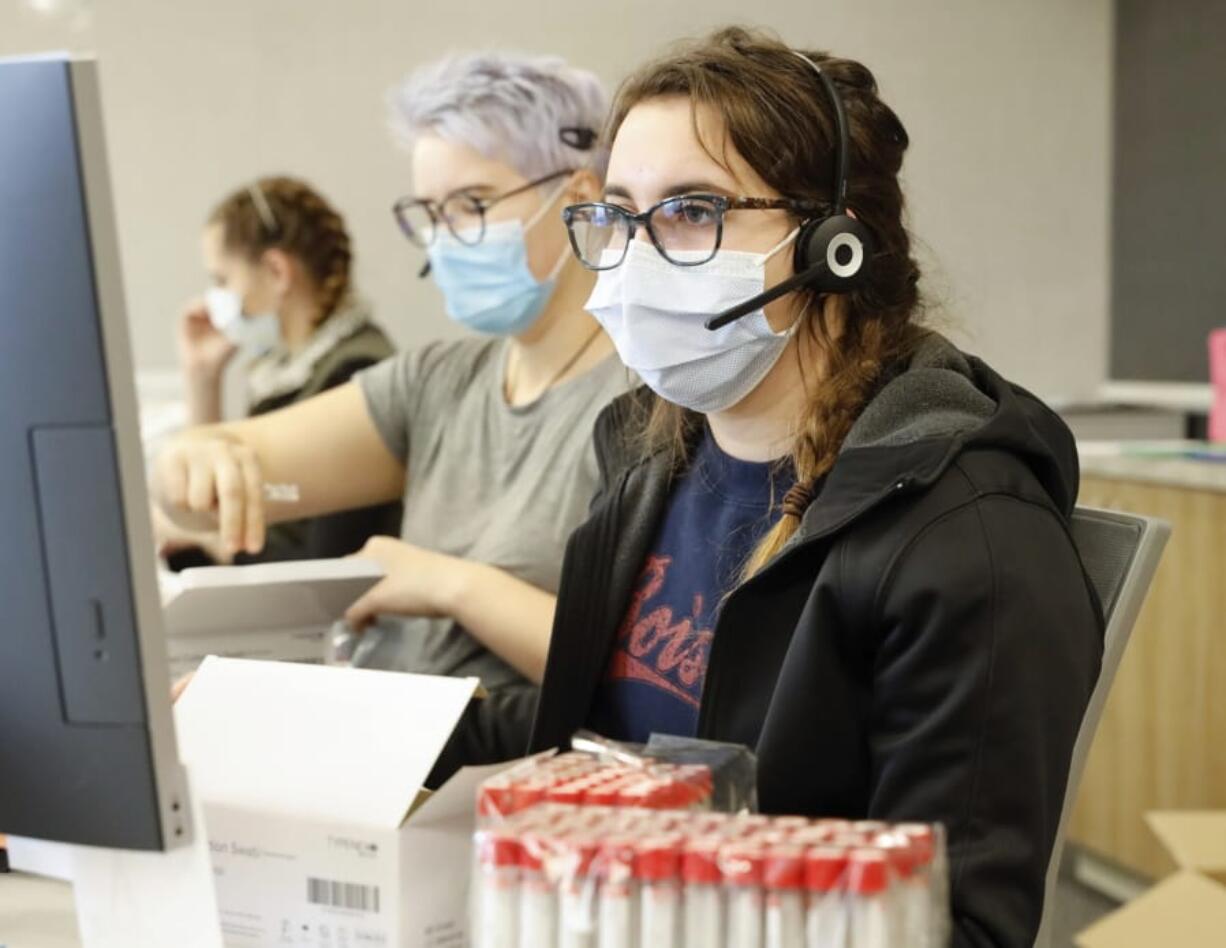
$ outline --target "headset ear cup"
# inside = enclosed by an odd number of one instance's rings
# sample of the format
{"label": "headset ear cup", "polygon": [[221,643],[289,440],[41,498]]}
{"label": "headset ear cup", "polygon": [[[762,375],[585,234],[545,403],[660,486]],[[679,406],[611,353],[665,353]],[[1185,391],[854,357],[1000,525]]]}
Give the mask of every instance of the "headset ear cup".
{"label": "headset ear cup", "polygon": [[842,214],[805,223],[798,234],[795,255],[796,272],[800,273],[823,264],[822,272],[814,281],[812,288],[819,292],[845,292],[861,284],[866,276],[872,252],[871,238],[867,228],[849,215]]}

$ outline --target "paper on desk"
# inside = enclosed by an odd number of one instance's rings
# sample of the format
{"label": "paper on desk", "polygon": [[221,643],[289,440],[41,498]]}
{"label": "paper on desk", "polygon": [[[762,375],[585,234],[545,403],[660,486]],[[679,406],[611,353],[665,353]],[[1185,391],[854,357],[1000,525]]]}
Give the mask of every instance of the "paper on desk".
{"label": "paper on desk", "polygon": [[415,675],[371,670],[209,657],[202,665],[175,708],[181,757],[192,769],[196,792],[205,802],[268,811],[310,819],[357,818],[376,826],[398,827],[479,685],[477,680]]}

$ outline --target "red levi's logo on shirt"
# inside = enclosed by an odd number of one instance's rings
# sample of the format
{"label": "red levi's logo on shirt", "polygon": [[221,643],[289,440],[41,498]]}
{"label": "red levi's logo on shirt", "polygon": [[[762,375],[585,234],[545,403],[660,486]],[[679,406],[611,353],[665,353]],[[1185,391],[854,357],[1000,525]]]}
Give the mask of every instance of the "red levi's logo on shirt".
{"label": "red levi's logo on shirt", "polygon": [[709,617],[704,614],[704,596],[700,593],[692,595],[688,614],[679,616],[668,602],[667,582],[673,561],[671,556],[650,555],[641,574],[624,620],[618,630],[614,651],[606,676],[608,681],[627,680],[639,682],[662,690],[693,707],[698,708],[714,630],[708,626]]}

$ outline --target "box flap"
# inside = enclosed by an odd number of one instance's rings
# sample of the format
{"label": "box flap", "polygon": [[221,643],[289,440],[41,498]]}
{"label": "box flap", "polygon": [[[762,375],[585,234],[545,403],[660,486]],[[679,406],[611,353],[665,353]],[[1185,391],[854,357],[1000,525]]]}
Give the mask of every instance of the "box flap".
{"label": "box flap", "polygon": [[463,767],[438,790],[416,801],[407,818],[408,824],[414,827],[425,826],[463,816],[472,818],[476,810],[478,788],[485,780],[497,774],[518,766],[522,760],[490,765]]}
{"label": "box flap", "polygon": [[162,594],[167,635],[176,636],[211,633],[329,625],[342,616],[347,608],[384,576],[377,563],[354,558],[342,558],[189,569],[162,580]]}
{"label": "box flap", "polygon": [[1226,810],[1184,811],[1155,811],[1146,814],[1146,821],[1155,835],[1181,868],[1216,874],[1226,872]]}
{"label": "box flap", "polygon": [[1194,872],[1183,870],[1169,877],[1141,896],[1082,932],[1074,939],[1078,948],[1152,948],[1156,945],[1167,945],[1182,948],[1220,948],[1226,928],[1226,888]]}
{"label": "box flap", "polygon": [[191,768],[196,791],[204,801],[313,819],[349,820],[362,825],[393,829],[399,826],[477,688],[478,680],[414,675],[394,672],[208,657],[174,708],[181,756]]}

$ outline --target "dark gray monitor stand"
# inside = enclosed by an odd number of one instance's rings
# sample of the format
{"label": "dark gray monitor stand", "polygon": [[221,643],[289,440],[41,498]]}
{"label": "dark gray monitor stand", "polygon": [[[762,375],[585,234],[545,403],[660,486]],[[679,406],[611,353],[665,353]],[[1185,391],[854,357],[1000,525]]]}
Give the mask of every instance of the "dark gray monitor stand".
{"label": "dark gray monitor stand", "polygon": [[[138,851],[154,867],[190,850],[192,824],[187,783],[176,745],[128,336],[94,62],[54,57],[0,61],[0,604],[0,828],[10,835],[77,844],[94,865],[109,850],[112,875],[125,873],[122,852]],[[118,935],[114,944],[144,944]],[[183,938],[167,944],[212,944]]]}

